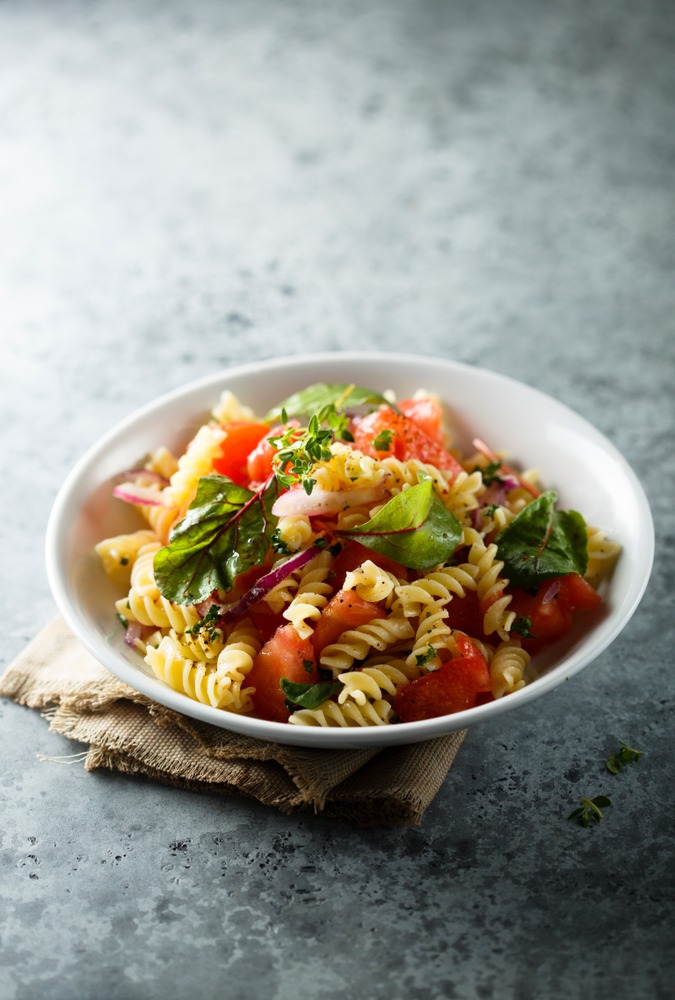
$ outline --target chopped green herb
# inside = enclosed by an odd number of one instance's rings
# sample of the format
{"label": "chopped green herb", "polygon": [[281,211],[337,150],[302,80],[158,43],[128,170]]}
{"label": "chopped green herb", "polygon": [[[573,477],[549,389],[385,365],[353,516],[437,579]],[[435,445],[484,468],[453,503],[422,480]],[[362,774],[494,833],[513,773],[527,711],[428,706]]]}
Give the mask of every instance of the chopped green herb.
{"label": "chopped green herb", "polygon": [[502,480],[502,476],[500,475],[502,468],[502,463],[498,460],[490,461],[486,467],[476,469],[482,473],[483,485],[488,486],[496,482],[501,484]]}
{"label": "chopped green herb", "polygon": [[372,443],[373,447],[376,451],[389,451],[391,447],[391,443],[393,438],[393,431],[386,429],[380,432],[374,439]]}
{"label": "chopped green herb", "polygon": [[123,566],[127,566],[129,563],[129,558],[126,556],[122,556],[119,561],[120,565]]}
{"label": "chopped green herb", "polygon": [[303,667],[308,674],[313,674],[315,668],[314,661],[310,660],[303,659]]}
{"label": "chopped green herb", "polygon": [[532,622],[530,616],[517,616],[511,625],[510,631],[519,635],[525,638],[535,638],[531,631]]}
{"label": "chopped green herb", "polygon": [[186,634],[194,635],[198,635],[202,633],[208,642],[214,642],[219,634],[218,619],[222,610],[219,605],[213,604],[208,610],[206,615],[199,621],[192,626],[186,629]]}
{"label": "chopped green herb", "polygon": [[424,666],[430,662],[435,658],[437,651],[432,645],[429,645],[425,651],[416,654],[415,659],[416,664],[421,667]]}
{"label": "chopped green herb", "polygon": [[281,537],[279,529],[277,527],[272,534],[271,539],[271,548],[276,552],[283,555],[287,555],[291,553],[291,549],[285,541]]}
{"label": "chopped green herb", "polygon": [[592,799],[583,797],[579,799],[580,805],[569,814],[568,819],[576,819],[582,826],[587,827],[592,819],[596,823],[602,822],[603,814],[600,807],[604,808],[611,805],[611,801],[608,797],[600,795]]}
{"label": "chopped green herb", "polygon": [[128,620],[125,616],[118,612],[116,616],[122,625],[125,629],[128,627]]}
{"label": "chopped green herb", "polygon": [[614,774],[618,774],[622,769],[624,763],[633,762],[638,762],[642,754],[642,751],[637,750],[627,745],[624,741],[620,741],[622,747],[617,751],[613,751],[610,755],[606,763],[607,770]]}

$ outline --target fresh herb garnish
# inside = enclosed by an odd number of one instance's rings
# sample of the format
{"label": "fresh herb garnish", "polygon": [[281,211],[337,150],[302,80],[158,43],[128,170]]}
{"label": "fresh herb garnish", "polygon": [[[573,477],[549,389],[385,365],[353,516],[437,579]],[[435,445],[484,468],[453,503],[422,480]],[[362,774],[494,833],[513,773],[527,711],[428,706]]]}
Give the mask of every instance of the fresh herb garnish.
{"label": "fresh herb garnish", "polygon": [[624,741],[620,741],[621,745],[620,749],[611,753],[606,763],[607,770],[614,774],[618,774],[622,769],[624,763],[633,762],[638,762],[643,752],[630,747]]}
{"label": "fresh herb garnish", "polygon": [[384,452],[390,450],[393,437],[393,431],[388,429],[383,429],[373,440],[372,445],[375,450]]}
{"label": "fresh herb garnish", "polygon": [[586,526],[583,517],[575,511],[555,510],[557,495],[554,491],[547,491],[528,504],[496,538],[499,559],[504,561],[504,574],[512,586],[534,593],[541,582],[571,573],[584,574],[588,560]]}
{"label": "fresh herb garnish", "polygon": [[[120,622],[122,626],[126,629],[129,623],[128,619],[123,615],[121,613],[117,612],[116,616]],[[128,601],[127,604],[128,607]]]}
{"label": "fresh herb garnish", "polygon": [[611,805],[611,801],[607,796],[600,795],[592,799],[583,797],[579,799],[580,805],[569,814],[568,819],[576,819],[583,826],[587,828],[591,820],[598,823],[602,821],[603,815],[601,809]]}
{"label": "fresh herb garnish", "polygon": [[525,638],[536,638],[531,631],[532,622],[530,616],[517,616],[511,625],[510,632],[515,633]]}
{"label": "fresh herb garnish", "polygon": [[218,604],[213,604],[208,610],[205,616],[199,621],[192,626],[186,629],[186,634],[195,635],[203,634],[207,642],[214,642],[220,633],[218,625],[218,620],[222,609]]}
{"label": "fresh herb garnish", "polygon": [[281,678],[280,683],[281,690],[286,696],[292,711],[296,706],[312,710],[317,708],[325,701],[335,696],[344,687],[340,681],[333,681],[303,684],[289,681],[285,678]]}
{"label": "fresh herb garnish", "polygon": [[421,667],[424,666],[430,662],[436,657],[437,651],[431,644],[426,648],[427,649],[415,655],[415,661],[416,665]]}
{"label": "fresh herb garnish", "polygon": [[501,474],[503,470],[502,462],[498,460],[491,461],[483,468],[477,467],[477,471],[481,471],[483,485],[488,486],[494,483],[500,483],[504,480]]}
{"label": "fresh herb garnish", "polygon": [[292,551],[288,545],[281,536],[279,528],[276,528],[272,534],[271,539],[271,547],[273,551],[281,555],[288,555]]}
{"label": "fresh herb garnish", "polygon": [[231,590],[238,575],[247,569],[263,564],[271,544],[271,537],[278,521],[271,513],[271,507],[277,495],[276,482],[272,479],[255,493],[234,483],[226,477],[214,474],[200,478],[195,497],[185,517],[172,528],[168,545],[157,552],[154,561],[155,579],[162,595],[177,604],[193,604],[207,599],[216,590]]}
{"label": "fresh herb garnish", "polygon": [[[320,461],[328,461],[331,457],[331,445],[334,440],[353,440],[349,427],[349,421],[346,415],[337,411],[335,405],[331,403],[312,415],[305,430],[290,426],[278,435],[268,439],[277,450],[273,460],[273,466],[278,483],[284,488],[290,488],[300,483],[309,495],[316,481],[311,475],[313,467]],[[284,410],[283,416],[288,417]]]}
{"label": "fresh herb garnish", "polygon": [[462,527],[454,515],[445,508],[436,495],[431,478],[425,475],[422,481],[397,495],[387,502],[375,516],[363,524],[337,533],[342,537],[353,537],[369,548],[411,569],[426,570],[447,561],[454,552],[462,537]]}

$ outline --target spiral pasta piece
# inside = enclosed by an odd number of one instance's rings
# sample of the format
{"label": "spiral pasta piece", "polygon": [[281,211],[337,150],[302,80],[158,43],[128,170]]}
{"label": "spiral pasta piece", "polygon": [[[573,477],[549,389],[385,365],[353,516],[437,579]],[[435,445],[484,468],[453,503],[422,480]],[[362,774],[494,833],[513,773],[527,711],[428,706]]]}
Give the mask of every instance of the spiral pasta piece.
{"label": "spiral pasta piece", "polygon": [[316,481],[317,486],[323,490],[332,492],[358,488],[364,488],[380,484],[384,479],[384,474],[377,460],[369,457],[341,442],[335,442],[330,446],[331,458],[317,462],[312,469],[312,476]]}
{"label": "spiral pasta piece", "polygon": [[[277,584],[264,596],[263,600],[274,613],[279,613],[291,602],[297,590],[300,578],[300,572],[296,571],[285,578]],[[282,563],[286,561],[286,557],[275,562],[273,568],[277,568]]]}
{"label": "spiral pasta piece", "polygon": [[222,424],[232,421],[254,421],[257,419],[253,411],[249,406],[242,404],[236,395],[229,390],[223,390],[217,402],[211,412],[215,420]]}
{"label": "spiral pasta piece", "polygon": [[95,550],[100,559],[106,574],[117,578],[124,577],[130,582],[132,567],[142,547],[156,540],[154,533],[149,529],[142,529],[132,533],[112,536],[101,541],[95,546]]}
{"label": "spiral pasta piece", "polygon": [[441,494],[444,506],[462,522],[470,512],[479,507],[479,494],[484,490],[481,472],[477,471],[470,473],[462,470]]}
{"label": "spiral pasta piece", "polygon": [[523,649],[518,638],[500,643],[496,648],[489,663],[492,696],[497,699],[521,689],[526,685],[525,673],[531,658],[529,653]]}
{"label": "spiral pasta piece", "polygon": [[343,586],[345,590],[354,590],[358,596],[367,601],[374,603],[384,603],[386,607],[390,598],[394,595],[400,583],[399,579],[393,574],[376,565],[372,560],[365,560],[362,564],[346,574]]}
{"label": "spiral pasta piece", "polygon": [[218,658],[217,665],[217,673],[224,699],[221,705],[231,711],[242,713],[250,711],[253,707],[252,696],[254,692],[254,687],[244,687],[245,680],[252,668],[254,659],[262,645],[260,635],[251,620],[246,618],[236,625],[230,633]]}
{"label": "spiral pasta piece", "polygon": [[157,647],[147,646],[145,661],[157,676],[175,690],[185,694],[190,698],[219,709],[223,704],[223,697],[214,663],[208,663],[193,660],[184,654],[184,649],[174,633],[163,636]]}
{"label": "spiral pasta piece", "polygon": [[383,619],[375,619],[368,623],[357,628],[343,632],[337,642],[327,645],[320,654],[320,665],[331,670],[336,678],[341,673],[350,669],[356,660],[364,660],[372,648],[381,651],[413,636],[414,632],[408,620],[401,617],[391,617]]}
{"label": "spiral pasta piece", "polygon": [[154,556],[161,546],[159,542],[155,541],[143,546],[139,551],[131,571],[131,586],[127,597],[119,599],[116,603],[116,610],[126,618],[147,626],[153,626],[164,629],[173,629],[178,633],[183,633],[200,621],[200,616],[194,606],[174,604],[160,594],[155,579],[153,566]]}
{"label": "spiral pasta piece", "polygon": [[476,577],[479,569],[472,564],[467,563],[456,566],[444,566],[429,572],[419,579],[410,583],[399,584],[395,590],[397,599],[393,609],[405,617],[418,617],[431,604],[445,605],[456,596],[464,599],[467,590],[476,590]]}
{"label": "spiral pasta piece", "polygon": [[601,581],[611,573],[621,550],[620,545],[607,537],[603,530],[595,526],[587,525],[587,541],[588,563],[584,578],[596,589]]}
{"label": "spiral pasta piece", "polygon": [[292,553],[308,546],[315,536],[309,517],[305,515],[287,515],[279,519],[277,530],[280,539]]}
{"label": "spiral pasta piece", "polygon": [[453,631],[445,621],[448,615],[447,611],[439,602],[435,602],[422,611],[415,635],[413,647],[407,658],[407,662],[410,666],[424,664],[426,670],[438,669],[441,664],[440,651],[445,650],[452,654],[456,648]]}
{"label": "spiral pasta piece", "polygon": [[362,706],[368,701],[380,701],[386,696],[394,696],[398,688],[410,682],[406,673],[391,664],[382,664],[378,666],[365,666],[361,669],[345,672],[338,675],[338,680],[342,682],[343,687],[338,696],[338,704],[344,704],[349,699],[353,699],[356,703]]}
{"label": "spiral pasta piece", "polygon": [[504,563],[497,558],[497,545],[491,542],[487,547],[480,533],[472,528],[464,528],[462,544],[469,546],[468,561],[477,568],[476,588],[479,601],[484,609],[483,628],[486,637],[496,632],[503,641],[509,639],[509,631],[515,617],[515,613],[507,609],[513,597],[505,592],[508,581],[500,576]]}
{"label": "spiral pasta piece", "polygon": [[334,589],[326,581],[331,571],[332,557],[328,551],[324,551],[314,558],[302,570],[296,593],[288,606],[283,612],[283,617],[293,624],[300,638],[304,639],[313,633],[315,624]]}
{"label": "spiral pasta piece", "polygon": [[290,715],[288,722],[293,725],[302,726],[312,726],[330,728],[350,728],[385,725],[389,723],[392,712],[392,704],[388,701],[383,699],[378,701],[368,701],[362,705],[349,701],[342,705],[334,701],[325,701],[316,709],[300,709]]}

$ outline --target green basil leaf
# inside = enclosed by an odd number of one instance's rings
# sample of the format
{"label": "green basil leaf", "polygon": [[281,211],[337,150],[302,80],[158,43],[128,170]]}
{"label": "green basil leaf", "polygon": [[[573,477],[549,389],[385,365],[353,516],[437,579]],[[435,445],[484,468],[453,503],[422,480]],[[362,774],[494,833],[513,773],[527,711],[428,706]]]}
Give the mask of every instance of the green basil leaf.
{"label": "green basil leaf", "polygon": [[185,516],[171,531],[168,545],[157,552],[154,561],[155,578],[161,595],[177,604],[193,604],[206,599],[216,590],[231,590],[238,575],[251,567],[262,564],[269,550],[277,520],[271,513],[271,507],[277,495],[276,482],[272,481],[262,493],[255,493],[234,483],[225,476],[214,474],[199,479],[196,495]]}
{"label": "green basil leaf", "polygon": [[534,593],[542,582],[571,573],[585,574],[588,561],[586,525],[582,516],[575,511],[559,511],[555,509],[557,494],[553,491],[546,491],[526,506],[500,534],[496,539],[499,559],[504,561],[503,573],[512,586],[521,588]]}
{"label": "green basil leaf", "polygon": [[281,677],[280,684],[281,689],[291,703],[307,709],[313,710],[317,708],[325,701],[337,694],[343,687],[342,683],[337,681],[310,683],[303,684],[290,681]]}
{"label": "green basil leaf", "polygon": [[270,421],[278,419],[284,409],[288,417],[309,416],[330,405],[337,406],[338,412],[366,405],[378,406],[388,401],[382,395],[372,390],[355,386],[348,392],[350,388],[349,384],[316,383],[292,395],[268,413],[266,420]]}
{"label": "green basil leaf", "polygon": [[348,530],[338,532],[339,536],[356,537],[365,546],[411,569],[426,570],[447,561],[454,552],[462,536],[462,528],[455,516],[447,510],[436,496],[431,479],[427,479],[392,498],[373,518],[363,524]]}

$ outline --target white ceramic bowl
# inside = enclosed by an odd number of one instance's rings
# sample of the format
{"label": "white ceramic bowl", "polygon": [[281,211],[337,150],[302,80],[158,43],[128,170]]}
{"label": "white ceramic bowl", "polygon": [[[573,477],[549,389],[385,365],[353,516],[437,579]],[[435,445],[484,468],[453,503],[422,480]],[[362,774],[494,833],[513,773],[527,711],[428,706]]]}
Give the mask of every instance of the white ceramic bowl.
{"label": "white ceramic bowl", "polygon": [[[653,561],[654,537],[650,508],[638,479],[616,448],[587,421],[540,391],[493,372],[431,357],[368,353],[311,355],[258,362],[212,375],[153,401],[117,426],[85,454],[65,480],[53,507],[46,538],[48,576],[57,605],[75,635],[102,664],[141,693],[181,713],[253,737],[289,744],[328,748],[378,746],[418,742],[461,729],[519,707],[549,691],[590,663],[617,637],[634,612],[646,587]],[[427,721],[356,729],[309,728],[269,722],[218,710],[175,692],[154,676],[141,657],[124,644],[113,600],[120,595],[103,573],[93,545],[106,536],[141,527],[137,513],[111,496],[113,478],[163,443],[178,450],[186,444],[226,387],[260,414],[295,391],[317,381],[356,383],[381,392],[392,388],[401,399],[421,387],[439,395],[446,407],[448,422],[460,447],[470,450],[470,441],[478,435],[496,450],[506,450],[515,465],[538,469],[545,487],[557,490],[561,506],[579,510],[590,524],[598,525],[622,545],[622,554],[604,594],[606,601],[603,611],[536,659],[540,676],[523,690],[480,707]]]}

